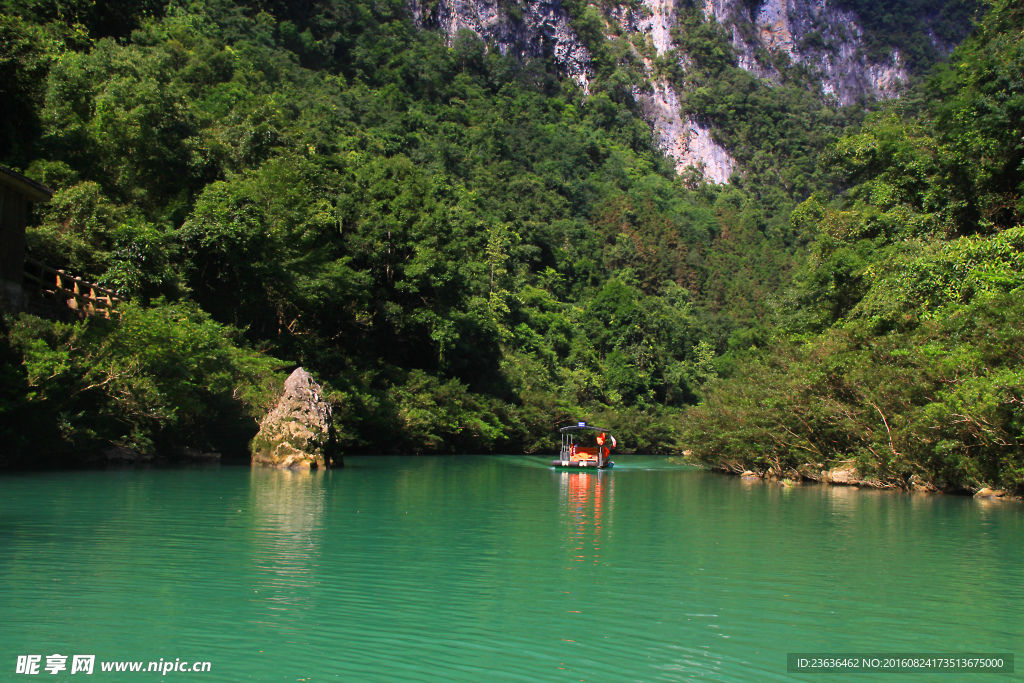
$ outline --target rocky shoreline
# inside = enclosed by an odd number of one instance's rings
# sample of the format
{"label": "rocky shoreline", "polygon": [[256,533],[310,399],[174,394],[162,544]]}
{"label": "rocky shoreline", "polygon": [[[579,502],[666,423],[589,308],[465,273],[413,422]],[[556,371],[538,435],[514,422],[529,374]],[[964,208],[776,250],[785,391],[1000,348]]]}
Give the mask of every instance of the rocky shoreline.
{"label": "rocky shoreline", "polygon": [[977,499],[996,499],[1021,502],[1023,498],[1004,490],[985,487],[974,489],[959,489],[945,488],[933,482],[925,480],[914,474],[904,486],[864,476],[852,465],[846,465],[829,469],[818,463],[807,463],[796,469],[780,472],[770,468],[764,471],[753,471],[733,461],[709,466],[712,471],[739,477],[747,481],[755,481],[790,486],[813,483],[861,488],[926,493],[936,493],[956,495],[969,495]]}

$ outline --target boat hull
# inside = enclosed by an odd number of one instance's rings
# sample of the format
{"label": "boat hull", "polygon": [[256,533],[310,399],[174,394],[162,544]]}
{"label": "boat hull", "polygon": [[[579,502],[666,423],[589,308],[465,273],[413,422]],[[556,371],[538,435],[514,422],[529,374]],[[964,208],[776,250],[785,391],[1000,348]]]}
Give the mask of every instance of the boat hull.
{"label": "boat hull", "polygon": [[605,469],[613,467],[614,463],[610,461],[606,461],[603,465],[599,466],[596,461],[570,461],[554,460],[550,463],[552,467],[570,468],[574,469],[578,468],[601,469]]}

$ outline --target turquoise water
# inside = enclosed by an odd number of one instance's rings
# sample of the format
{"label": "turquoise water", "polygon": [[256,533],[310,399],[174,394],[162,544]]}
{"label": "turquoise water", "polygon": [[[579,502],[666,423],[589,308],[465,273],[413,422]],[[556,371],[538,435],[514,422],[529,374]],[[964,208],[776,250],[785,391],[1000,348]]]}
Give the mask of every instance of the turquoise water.
{"label": "turquoise water", "polygon": [[[547,467],[551,457],[350,457],[346,469],[309,474],[240,467],[19,474],[0,478],[0,680],[99,681],[700,681],[851,680],[851,674],[787,674],[787,652],[1024,652],[1024,505],[959,498],[812,486],[782,488],[669,464],[662,458],[620,456],[612,472],[560,472]],[[100,671],[100,662],[153,661],[210,661],[210,672],[114,673]],[[67,672],[17,675],[19,655],[69,655]],[[96,655],[94,675],[68,674],[75,654]],[[1010,674],[973,674],[968,680],[1011,680]],[[895,674],[858,674],[852,679],[890,680]]]}

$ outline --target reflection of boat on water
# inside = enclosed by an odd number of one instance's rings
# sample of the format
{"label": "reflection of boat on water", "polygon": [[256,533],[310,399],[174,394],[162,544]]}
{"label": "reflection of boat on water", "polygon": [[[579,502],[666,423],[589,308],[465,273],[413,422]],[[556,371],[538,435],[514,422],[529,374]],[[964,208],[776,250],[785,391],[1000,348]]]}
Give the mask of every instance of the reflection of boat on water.
{"label": "reflection of boat on water", "polygon": [[587,517],[586,512],[592,505],[593,511],[593,522],[600,524],[606,503],[605,497],[607,493],[609,507],[613,496],[612,483],[613,476],[600,471],[592,472],[587,470],[575,472],[566,470],[555,473],[559,478],[561,503],[566,509],[577,515],[582,514]]}
{"label": "reflection of boat on water", "polygon": [[575,425],[561,428],[561,447],[559,458],[551,462],[553,467],[589,467],[602,469],[611,467],[615,464],[609,459],[611,449],[617,445],[615,437],[606,429],[588,425],[584,422],[579,422]]}
{"label": "reflection of boat on water", "polygon": [[568,552],[568,562],[573,562],[598,564],[602,562],[603,546],[610,536],[614,498],[614,477],[613,472],[593,468],[572,470],[563,469],[552,473],[559,479],[562,510],[568,525],[568,534],[565,547]]}

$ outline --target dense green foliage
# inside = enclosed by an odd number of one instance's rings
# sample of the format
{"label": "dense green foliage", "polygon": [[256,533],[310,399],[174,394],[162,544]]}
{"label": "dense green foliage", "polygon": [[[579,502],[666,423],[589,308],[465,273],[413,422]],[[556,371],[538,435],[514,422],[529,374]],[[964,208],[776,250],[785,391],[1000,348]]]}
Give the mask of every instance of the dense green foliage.
{"label": "dense green foliage", "polygon": [[865,30],[869,59],[880,62],[895,49],[899,49],[912,69],[920,72],[942,60],[945,52],[965,39],[972,27],[972,20],[983,3],[976,0],[896,0],[880,3],[876,0],[840,0],[839,6],[854,12]]}
{"label": "dense green foliage", "polygon": [[[546,62],[505,59],[468,32],[446,47],[439,35],[414,29],[401,1],[365,4],[342,0],[254,4],[213,0],[121,11],[10,0],[1,16],[5,43],[14,46],[0,71],[9,113],[0,143],[0,160],[55,188],[53,202],[38,208],[29,241],[33,256],[113,288],[154,311],[187,303],[240,333],[238,343],[310,369],[331,386],[345,449],[396,452],[551,449],[553,427],[568,418],[615,415],[627,447],[662,451],[676,448],[673,412],[699,398],[702,385],[715,374],[710,360],[735,330],[757,322],[765,313],[762,302],[785,278],[796,245],[783,218],[793,199],[788,191],[769,209],[746,190],[682,182],[652,143],[649,127],[637,117],[628,85],[637,59],[626,41],[606,41],[592,30],[598,76],[587,99]],[[161,422],[152,422],[103,431],[109,442],[143,447],[171,440]],[[68,332],[36,330],[56,353]],[[175,403],[167,387],[149,395],[156,409]],[[11,348],[30,363],[21,322]],[[197,430],[173,434],[198,443]],[[581,6],[576,23],[595,19]]]}
{"label": "dense green foliage", "polygon": [[235,334],[213,321],[193,304],[163,304],[148,308],[127,304],[116,322],[100,319],[71,323],[52,322],[24,314],[14,320],[5,318],[3,382],[0,392],[0,407],[5,417],[0,435],[0,465],[24,464],[32,456],[45,458],[42,463],[73,463],[114,445],[131,448],[142,453],[165,452],[184,444],[206,449],[238,450],[252,417],[264,412],[281,384],[272,374],[276,361],[239,348]]}
{"label": "dense green foliage", "polygon": [[687,414],[685,432],[703,458],[713,463],[734,459],[738,466],[785,474],[809,464],[813,470],[850,464],[888,484],[902,486],[924,479],[948,488],[975,489],[989,484],[1024,491],[1024,358],[1020,353],[1024,314],[1024,230],[1022,219],[1024,104],[1024,16],[1018,4],[996,1],[978,30],[920,91],[923,97],[893,104],[869,119],[862,129],[833,145],[822,163],[849,187],[843,193],[811,197],[792,213],[794,229],[813,235],[811,258],[777,308],[782,334],[764,351],[747,353],[734,369],[733,377],[710,388],[707,402]]}
{"label": "dense green foliage", "polygon": [[552,448],[554,426],[579,417],[613,426],[628,448],[662,453],[690,447],[703,460],[780,473],[853,463],[866,475],[900,487],[928,479],[950,488],[1022,487],[1021,328],[1022,20],[1017,7],[997,1],[975,35],[924,87],[868,116],[822,103],[803,69],[779,63],[780,82],[768,86],[740,69],[720,27],[682,6],[677,42],[691,61],[682,73],[674,56],[653,59],[654,68],[678,84],[688,113],[706,122],[741,164],[727,187],[676,176],[636,112],[631,92],[651,51],[581,2],[566,5],[594,56],[595,78],[588,98],[544,62],[505,58],[467,32],[446,46],[438,35],[413,28],[402,1],[261,3],[197,0],[187,5],[73,5],[7,0],[0,15],[1,160],[56,189],[52,203],[37,207],[28,239],[34,256],[116,289],[134,301],[118,319],[63,324],[25,316],[6,319],[0,361],[3,452],[32,452],[82,455],[116,444],[152,453],[244,443],[288,368],[301,363],[325,382],[346,452],[533,452]]}

